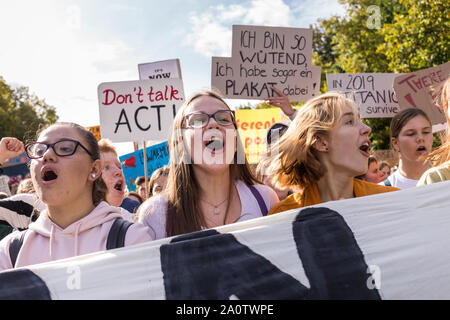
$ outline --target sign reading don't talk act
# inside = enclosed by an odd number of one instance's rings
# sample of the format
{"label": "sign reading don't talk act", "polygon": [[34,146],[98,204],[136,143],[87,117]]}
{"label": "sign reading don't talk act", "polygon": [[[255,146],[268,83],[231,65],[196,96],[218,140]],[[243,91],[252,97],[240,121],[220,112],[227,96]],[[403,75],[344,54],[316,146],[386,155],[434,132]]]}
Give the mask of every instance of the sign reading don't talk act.
{"label": "sign reading don't talk act", "polygon": [[327,74],[326,77],[328,91],[337,91],[344,95],[355,102],[359,109],[361,118],[369,118],[392,117],[401,110],[400,109],[393,87],[394,79],[400,74],[382,73],[360,73],[358,74]]}
{"label": "sign reading don't talk act", "polygon": [[312,29],[256,26],[233,25],[232,38],[232,57],[212,57],[212,70],[211,87],[220,91],[226,98],[249,99],[263,100],[276,94],[270,90],[272,86],[276,87],[289,97],[290,101],[305,101],[318,94],[320,90],[320,67],[311,66],[312,46]]}
{"label": "sign reading don't talk act", "polygon": [[160,80],[146,80],[102,83],[98,87],[98,92],[100,119],[100,128],[102,138],[107,138],[114,142],[123,142],[141,140],[158,140],[163,141],[168,139],[171,131],[173,120],[177,111],[184,101],[184,93],[182,79],[162,79]]}
{"label": "sign reading don't talk act", "polygon": [[444,82],[450,75],[450,62],[434,67],[396,77],[393,86],[398,98],[399,104],[402,109],[411,108],[420,108],[426,113],[432,122],[433,125],[441,124],[446,121],[444,111],[436,105],[435,100],[441,93],[442,86]]}

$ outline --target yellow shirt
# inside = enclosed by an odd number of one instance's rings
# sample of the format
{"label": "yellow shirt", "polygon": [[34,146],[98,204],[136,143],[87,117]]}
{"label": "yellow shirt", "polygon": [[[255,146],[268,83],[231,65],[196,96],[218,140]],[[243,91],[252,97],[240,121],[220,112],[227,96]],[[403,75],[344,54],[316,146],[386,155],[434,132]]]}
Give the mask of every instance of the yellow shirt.
{"label": "yellow shirt", "polygon": [[[318,190],[317,184],[313,182],[313,184],[306,188],[301,192],[293,194],[278,203],[269,211],[268,215],[274,214],[292,209],[299,208],[322,203]],[[354,178],[353,189],[355,197],[360,197],[375,194],[394,191],[400,190],[399,188],[380,185],[368,182],[358,179]]]}
{"label": "yellow shirt", "polygon": [[418,182],[417,185],[418,186],[426,185],[434,183],[439,182],[450,180],[450,162],[445,162],[439,166],[428,169],[421,177]]}

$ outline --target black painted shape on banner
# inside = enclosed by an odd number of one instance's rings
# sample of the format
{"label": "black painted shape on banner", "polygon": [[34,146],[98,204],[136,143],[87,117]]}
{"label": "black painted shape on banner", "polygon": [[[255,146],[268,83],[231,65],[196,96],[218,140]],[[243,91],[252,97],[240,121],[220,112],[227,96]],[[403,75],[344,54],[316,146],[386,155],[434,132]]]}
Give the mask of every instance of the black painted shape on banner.
{"label": "black painted shape on banner", "polygon": [[49,289],[42,279],[31,271],[27,269],[20,269],[16,270],[13,270],[0,273],[0,300],[14,300],[18,299],[23,300],[51,300]]}
{"label": "black painted shape on banner", "polygon": [[294,237],[300,257],[311,286],[308,299],[381,299],[377,288],[369,289],[367,282],[371,274],[367,273],[368,268],[362,252],[357,243],[352,231],[340,214],[327,208],[308,208],[300,211],[295,220],[293,227]]}
{"label": "black painted shape on banner", "polygon": [[166,294],[166,299],[228,299],[233,295],[240,299],[304,299],[307,295],[308,289],[293,277],[281,271],[268,260],[237,241],[232,234],[221,234],[214,230],[206,230],[185,235],[174,238],[170,244],[162,245],[160,249],[162,270],[164,275],[164,283]]}

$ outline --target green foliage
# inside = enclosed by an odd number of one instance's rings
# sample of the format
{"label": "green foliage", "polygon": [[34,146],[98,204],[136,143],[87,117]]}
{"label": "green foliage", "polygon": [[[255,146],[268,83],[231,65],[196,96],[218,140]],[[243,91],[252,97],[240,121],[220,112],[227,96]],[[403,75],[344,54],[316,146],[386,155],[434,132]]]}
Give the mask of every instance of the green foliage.
{"label": "green foliage", "polygon": [[30,95],[28,87],[20,87],[16,89],[12,89],[1,76],[0,78],[0,137],[8,136],[17,138],[25,143],[29,140],[34,138],[37,130],[44,125],[55,123],[58,119],[55,108],[50,106],[33,94]]}
{"label": "green foliage", "polygon": [[[430,1],[424,0],[392,0],[388,1],[376,0],[339,0],[346,7],[346,13],[344,17],[334,16],[325,20],[318,20],[317,24],[313,26],[313,64],[322,66],[321,91],[326,93],[326,73],[363,73],[367,72],[406,73],[438,65],[449,61],[449,41],[448,32],[450,25],[450,2],[443,0]],[[363,119],[373,129],[370,138],[374,149],[389,149],[389,132],[390,118]],[[379,23],[377,28],[369,28],[370,22],[374,22],[374,12],[368,9],[373,5],[377,6],[379,11]]]}

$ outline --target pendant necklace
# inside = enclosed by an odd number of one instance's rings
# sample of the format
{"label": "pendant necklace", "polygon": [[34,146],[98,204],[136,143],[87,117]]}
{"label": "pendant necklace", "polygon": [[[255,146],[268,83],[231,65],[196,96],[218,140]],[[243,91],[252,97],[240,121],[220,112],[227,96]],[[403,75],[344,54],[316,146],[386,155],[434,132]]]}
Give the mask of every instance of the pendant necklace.
{"label": "pendant necklace", "polygon": [[228,201],[228,198],[227,198],[221,202],[217,205],[212,204],[207,201],[203,199],[199,199],[201,200],[213,207],[214,207],[214,210],[213,211],[215,215],[219,215],[221,213],[221,209],[220,211],[219,206],[223,204],[227,199]]}

